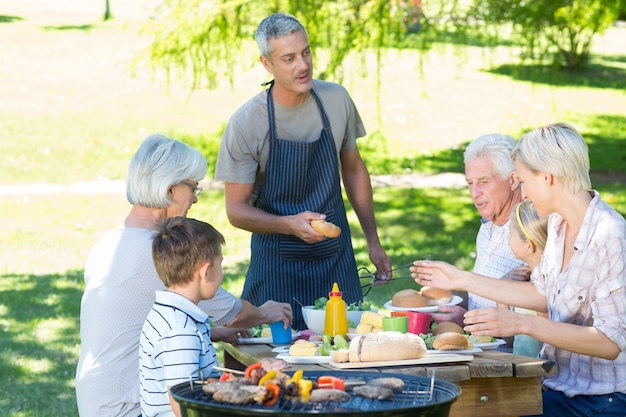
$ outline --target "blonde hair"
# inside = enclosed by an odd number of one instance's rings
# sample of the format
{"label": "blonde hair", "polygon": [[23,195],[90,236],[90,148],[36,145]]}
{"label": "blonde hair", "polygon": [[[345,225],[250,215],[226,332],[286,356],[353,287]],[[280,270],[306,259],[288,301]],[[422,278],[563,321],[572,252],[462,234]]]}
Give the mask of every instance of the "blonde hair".
{"label": "blonde hair", "polygon": [[523,239],[529,239],[538,249],[544,249],[546,244],[547,236],[547,228],[548,216],[540,217],[537,213],[531,202],[527,200],[523,200],[515,206],[510,215],[510,223]]}
{"label": "blonde hair", "polygon": [[547,173],[559,178],[569,192],[575,194],[581,191],[591,189],[591,182],[589,174],[590,167],[587,144],[577,130],[570,124],[559,122],[538,128],[523,136],[511,153],[511,157],[514,161],[518,160],[534,171]]}

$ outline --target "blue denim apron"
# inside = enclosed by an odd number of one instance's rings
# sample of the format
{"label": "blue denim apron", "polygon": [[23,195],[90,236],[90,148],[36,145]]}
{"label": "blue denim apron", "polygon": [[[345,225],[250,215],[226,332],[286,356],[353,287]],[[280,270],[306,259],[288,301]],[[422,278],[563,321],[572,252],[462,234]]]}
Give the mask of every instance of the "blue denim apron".
{"label": "blue denim apron", "polygon": [[294,298],[306,305],[311,305],[318,297],[327,297],[333,283],[337,282],[347,304],[362,300],[362,296],[342,193],[336,147],[329,122],[321,102],[315,92],[311,92],[318,105],[324,126],[319,139],[311,143],[278,139],[276,133],[272,87],[270,85],[267,101],[270,136],[269,141],[269,155],[266,167],[265,179],[256,201],[256,207],[266,212],[280,216],[296,214],[308,210],[325,214],[328,220],[342,228],[341,237],[310,244],[293,235],[265,234],[251,234],[251,259],[242,294],[242,298],[258,306],[269,300],[291,303],[294,313],[293,328],[301,330],[306,328],[299,305],[295,302]]}

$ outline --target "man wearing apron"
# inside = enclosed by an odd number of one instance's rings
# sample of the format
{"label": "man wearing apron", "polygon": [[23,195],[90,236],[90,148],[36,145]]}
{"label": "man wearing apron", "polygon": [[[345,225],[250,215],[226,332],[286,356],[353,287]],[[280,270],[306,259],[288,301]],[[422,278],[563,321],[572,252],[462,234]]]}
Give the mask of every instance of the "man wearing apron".
{"label": "man wearing apron", "polygon": [[[265,18],[257,30],[257,42],[261,51],[261,62],[274,77],[269,89],[260,93],[244,105],[231,117],[224,133],[216,167],[216,178],[225,182],[226,211],[233,226],[252,231],[250,265],[241,297],[258,306],[270,299],[291,303],[294,313],[294,329],[306,329],[298,302],[311,305],[315,299],[328,295],[333,283],[337,281],[347,304],[362,300],[362,296],[341,189],[342,176],[348,198],[361,224],[367,243],[370,259],[385,282],[390,277],[391,263],[379,242],[374,215],[370,178],[356,146],[356,138],[366,134],[357,110],[346,90],[341,85],[312,79],[312,59],[305,28],[292,16],[281,13]],[[328,239],[311,228],[311,220],[324,218],[343,229],[338,239]]]}

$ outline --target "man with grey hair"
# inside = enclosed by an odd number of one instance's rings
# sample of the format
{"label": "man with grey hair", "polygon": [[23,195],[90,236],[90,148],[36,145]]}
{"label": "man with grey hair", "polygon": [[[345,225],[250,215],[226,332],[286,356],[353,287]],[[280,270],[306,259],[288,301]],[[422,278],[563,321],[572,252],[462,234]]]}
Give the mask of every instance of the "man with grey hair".
{"label": "man with grey hair", "polygon": [[[313,79],[312,55],[306,31],[296,17],[283,13],[276,13],[264,19],[257,28],[256,35],[262,65],[273,77],[268,89],[258,94],[236,111],[229,121],[225,130],[216,166],[216,178],[225,182],[226,209],[230,222],[235,226],[252,232],[250,265],[241,297],[258,306],[269,299],[291,303],[294,311],[294,329],[306,328],[297,301],[312,305],[315,299],[327,295],[336,280],[347,304],[362,301],[362,296],[341,187],[342,180],[349,200],[360,222],[366,240],[369,257],[376,268],[381,284],[391,278],[391,262],[382,247],[378,236],[373,207],[372,189],[368,171],[359,153],[356,140],[366,132],[356,107],[345,88],[338,84]],[[327,238],[312,228],[311,220],[324,219],[341,227],[339,238]]]}
{"label": "man with grey hair", "polygon": [[[516,259],[508,245],[509,227],[509,216],[515,205],[521,201],[521,193],[518,180],[514,172],[515,167],[510,155],[516,143],[511,136],[497,134],[488,134],[479,137],[469,144],[464,153],[465,175],[469,191],[475,206],[481,216],[481,223],[476,242],[476,259],[473,272],[494,278],[500,278],[508,274],[511,278],[524,279],[529,272],[522,261]],[[463,327],[463,316],[466,311],[480,308],[495,307],[495,302],[471,293],[467,293],[467,303],[462,306],[443,306],[439,309],[444,314],[432,314],[435,321],[453,321]]]}

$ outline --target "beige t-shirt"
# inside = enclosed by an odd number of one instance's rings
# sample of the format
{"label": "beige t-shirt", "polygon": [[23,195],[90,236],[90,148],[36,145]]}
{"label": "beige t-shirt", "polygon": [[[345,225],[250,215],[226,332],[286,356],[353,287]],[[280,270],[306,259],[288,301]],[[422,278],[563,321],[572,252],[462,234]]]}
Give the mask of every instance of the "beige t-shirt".
{"label": "beige t-shirt", "polygon": [[[269,127],[267,103],[267,89],[254,97],[237,110],[230,119],[224,132],[215,170],[215,178],[223,181],[244,184],[254,183],[253,199],[257,194],[264,179],[269,150]],[[321,101],[331,126],[336,148],[342,152],[349,152],[356,148],[356,139],[366,134],[362,120],[354,103],[345,88],[338,84],[318,80],[314,80],[313,89]],[[305,103],[295,106],[282,106],[274,101],[276,128],[278,139],[289,140],[310,143],[319,139],[323,125],[321,114],[315,99],[312,95]],[[339,161],[339,151],[337,155]]]}

